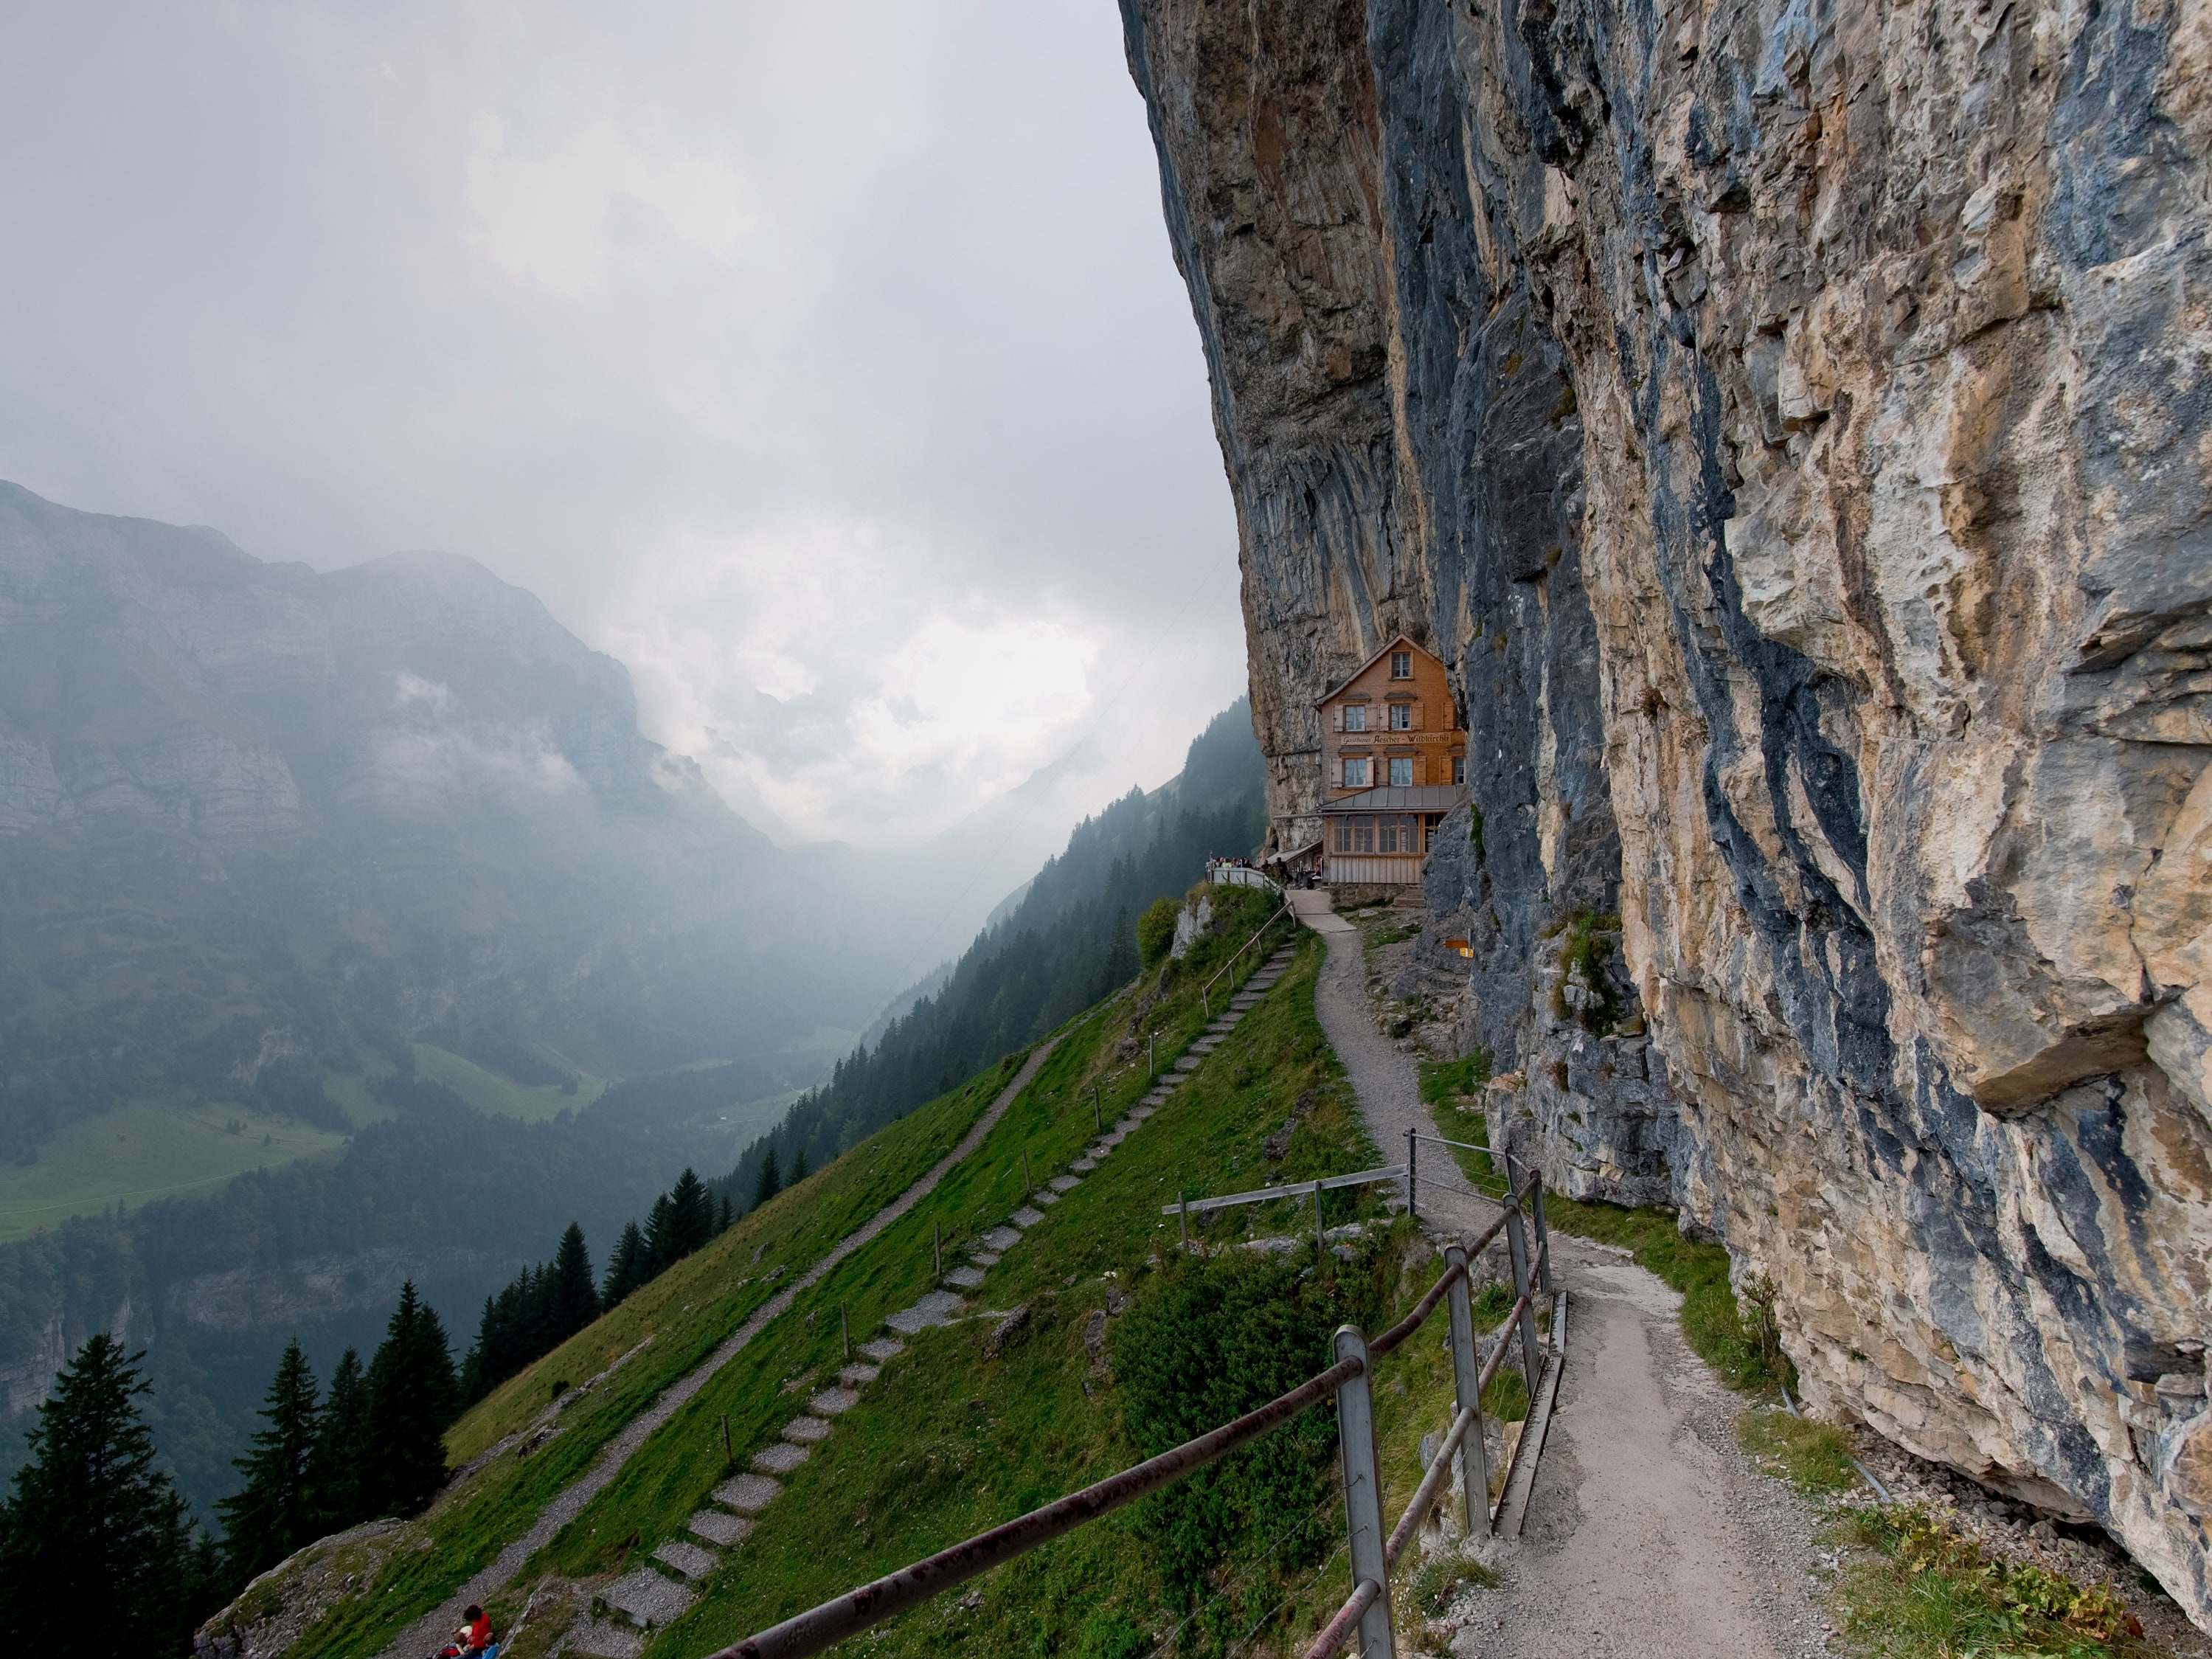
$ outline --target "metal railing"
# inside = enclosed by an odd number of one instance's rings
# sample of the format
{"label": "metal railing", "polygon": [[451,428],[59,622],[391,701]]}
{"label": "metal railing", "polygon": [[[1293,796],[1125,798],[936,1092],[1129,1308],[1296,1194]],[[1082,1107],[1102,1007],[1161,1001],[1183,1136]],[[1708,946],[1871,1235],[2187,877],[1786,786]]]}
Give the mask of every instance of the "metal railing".
{"label": "metal railing", "polygon": [[1208,879],[1214,884],[1237,885],[1262,888],[1281,893],[1284,890],[1281,884],[1254,866],[1229,864],[1217,864],[1208,867]]}
{"label": "metal railing", "polygon": [[1278,921],[1292,913],[1287,900],[1282,908],[1273,913],[1255,933],[1236,950],[1201,988],[1201,1000],[1206,1020],[1211,1021],[1210,993],[1214,985],[1233,968],[1240,957],[1268,932]]}
{"label": "metal railing", "polygon": [[[1306,1659],[1330,1659],[1358,1631],[1364,1659],[1395,1659],[1389,1590],[1391,1571],[1457,1471],[1462,1481],[1461,1521],[1466,1532],[1494,1522],[1480,1400],[1513,1346],[1508,1334],[1518,1327],[1522,1366],[1534,1401],[1547,1357],[1535,1333],[1534,1306],[1549,1277],[1548,1247],[1540,1241],[1532,1259],[1521,1226],[1522,1206],[1540,1204],[1541,1181],[1534,1175],[1504,1195],[1501,1217],[1473,1239],[1445,1248],[1446,1269],[1407,1316],[1370,1340],[1352,1325],[1334,1333],[1334,1364],[1297,1387],[1222,1426],[1083,1489],[775,1625],[713,1656],[713,1659],[798,1659],[817,1652],[1194,1473],[1287,1425],[1305,1411],[1334,1395],[1353,1584],[1351,1595],[1306,1650]],[[1374,1365],[1420,1329],[1442,1305],[1448,1308],[1455,1402],[1448,1432],[1395,1527],[1386,1535],[1370,1382]],[[1503,1231],[1507,1237],[1517,1299],[1496,1329],[1498,1339],[1488,1364],[1477,1367],[1468,1264]],[[1268,1192],[1291,1196],[1376,1176],[1373,1171]],[[1193,1209],[1260,1200],[1260,1194],[1196,1201]],[[1525,1431],[1515,1446],[1516,1462],[1531,1437]]]}

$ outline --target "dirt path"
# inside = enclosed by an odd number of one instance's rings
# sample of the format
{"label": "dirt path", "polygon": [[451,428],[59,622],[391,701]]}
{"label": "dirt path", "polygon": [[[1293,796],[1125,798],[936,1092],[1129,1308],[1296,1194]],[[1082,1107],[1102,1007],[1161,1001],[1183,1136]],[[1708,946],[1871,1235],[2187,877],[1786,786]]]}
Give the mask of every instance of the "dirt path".
{"label": "dirt path", "polygon": [[667,1388],[651,1407],[626,1425],[586,1473],[556,1495],[530,1528],[444,1603],[411,1625],[384,1650],[379,1659],[414,1659],[437,1648],[457,1624],[465,1606],[483,1601],[521,1570],[524,1564],[609,1484],[644,1442],[801,1294],[909,1211],[976,1148],[1043,1065],[1058,1039],[1041,1043],[956,1146],[904,1192],[838,1243],[802,1275],[761,1305],[698,1366]]}
{"label": "dirt path", "polygon": [[[1783,1484],[1759,1473],[1738,1446],[1735,1425],[1743,1407],[1689,1350],[1679,1328],[1680,1297],[1620,1252],[1553,1232],[1554,1272],[1570,1292],[1568,1360],[1521,1539],[1492,1545],[1491,1559],[1506,1575],[1504,1586],[1462,1603],[1454,1652],[1468,1659],[1800,1659],[1826,1653],[1826,1626],[1814,1602],[1813,1513]],[[1361,936],[1348,921],[1313,909],[1310,899],[1300,910],[1328,945],[1315,999],[1318,1020],[1350,1076],[1368,1132],[1388,1162],[1403,1160],[1407,1127],[1436,1133],[1419,1096],[1417,1060],[1377,1031],[1370,1010]],[[1419,1205],[1431,1233],[1475,1231],[1498,1213],[1437,1148],[1423,1147],[1422,1176],[1455,1183],[1449,1191],[1422,1184]]]}
{"label": "dirt path", "polygon": [[[1406,1130],[1434,1135],[1436,1125],[1419,1099],[1418,1061],[1377,1030],[1370,1013],[1361,935],[1349,921],[1313,908],[1311,901],[1327,894],[1299,892],[1301,919],[1325,937],[1328,955],[1318,978],[1315,1001],[1318,1022],[1350,1077],[1368,1133],[1385,1164],[1402,1164],[1407,1157]],[[1444,1147],[1425,1145],[1419,1147],[1419,1206],[1425,1218],[1444,1231],[1464,1234],[1479,1231],[1497,1217],[1497,1205],[1476,1193]],[[1394,1207],[1403,1206],[1402,1188],[1393,1198]]]}
{"label": "dirt path", "polygon": [[1814,1515],[1784,1484],[1759,1472],[1740,1449],[1734,1427],[1743,1407],[1686,1346],[1678,1321],[1680,1298],[1656,1277],[1611,1249],[1553,1233],[1560,1276],[1570,1290],[1569,1358],[1521,1540],[1495,1547],[1504,1587],[1475,1597],[1453,1645],[1455,1655],[1493,1659],[1791,1659],[1826,1654],[1826,1625],[1815,1602]]}

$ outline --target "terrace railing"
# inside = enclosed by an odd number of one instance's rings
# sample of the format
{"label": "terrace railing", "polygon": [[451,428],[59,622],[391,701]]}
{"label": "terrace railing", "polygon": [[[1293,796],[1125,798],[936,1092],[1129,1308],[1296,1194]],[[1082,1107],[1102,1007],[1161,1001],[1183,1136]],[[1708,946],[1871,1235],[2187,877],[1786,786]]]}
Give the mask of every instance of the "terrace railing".
{"label": "terrace railing", "polygon": [[[1193,1440],[784,1621],[719,1652],[713,1659],[800,1659],[872,1627],[955,1586],[1148,1495],[1284,1427],[1306,1410],[1334,1396],[1337,1407],[1352,1578],[1352,1593],[1306,1650],[1306,1659],[1330,1659],[1358,1632],[1363,1659],[1395,1659],[1389,1593],[1390,1573],[1458,1471],[1462,1486],[1460,1519],[1467,1533],[1493,1525],[1480,1398],[1507,1357],[1517,1327],[1522,1365],[1532,1403],[1562,1360],[1538,1342],[1534,1310],[1549,1275],[1548,1245],[1540,1237],[1532,1255],[1522,1225],[1524,1209],[1540,1214],[1541,1181],[1532,1173],[1522,1185],[1507,1187],[1499,1218],[1472,1239],[1445,1248],[1445,1270],[1406,1316],[1371,1340],[1349,1324],[1334,1333],[1334,1364],[1282,1395]],[[1455,1401],[1445,1437],[1395,1526],[1386,1534],[1370,1382],[1376,1364],[1424,1326],[1441,1307],[1448,1311]],[[1473,1324],[1469,1264],[1502,1231],[1507,1237],[1516,1295],[1486,1364],[1477,1364],[1478,1338]],[[1395,1169],[1188,1203],[1188,1210],[1205,1210],[1314,1191],[1406,1174]],[[1513,1456],[1534,1456],[1531,1431],[1523,1430]]]}

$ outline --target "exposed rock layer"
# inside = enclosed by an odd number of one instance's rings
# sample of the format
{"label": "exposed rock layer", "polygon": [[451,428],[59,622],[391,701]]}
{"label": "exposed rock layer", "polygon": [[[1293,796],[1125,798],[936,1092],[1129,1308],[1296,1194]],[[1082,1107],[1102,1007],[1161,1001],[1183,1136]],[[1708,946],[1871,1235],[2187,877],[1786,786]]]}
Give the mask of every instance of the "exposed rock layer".
{"label": "exposed rock layer", "polygon": [[[1154,123],[1170,232],[1194,301],[1240,523],[1255,704],[1281,837],[1304,837],[1321,791],[1311,697],[1401,628],[1451,664],[1468,726],[1475,812],[1428,880],[1428,904],[1474,951],[1469,1030],[1524,1079],[1538,1155],[1642,1196],[1658,1167],[1687,1217],[1784,1286],[1789,1346],[1812,1395],[1926,1455],[2045,1505],[2100,1519],[2202,1622],[2212,1622],[2212,1437],[2202,1358],[2212,1229],[2212,10],[2201,0],[2116,7],[1784,3],[1123,0],[1132,67]],[[1649,1020],[1633,1169],[1560,1140],[1579,1053]]]}

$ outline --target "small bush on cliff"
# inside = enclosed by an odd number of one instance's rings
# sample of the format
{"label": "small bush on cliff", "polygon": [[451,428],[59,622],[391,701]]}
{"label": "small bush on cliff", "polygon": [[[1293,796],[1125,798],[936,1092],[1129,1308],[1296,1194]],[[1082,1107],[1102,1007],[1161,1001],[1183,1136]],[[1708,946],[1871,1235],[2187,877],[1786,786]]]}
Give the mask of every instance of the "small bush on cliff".
{"label": "small bush on cliff", "polygon": [[1135,927],[1141,964],[1147,970],[1156,966],[1167,955],[1173,944],[1179,908],[1174,900],[1163,896],[1153,901],[1140,915]]}

